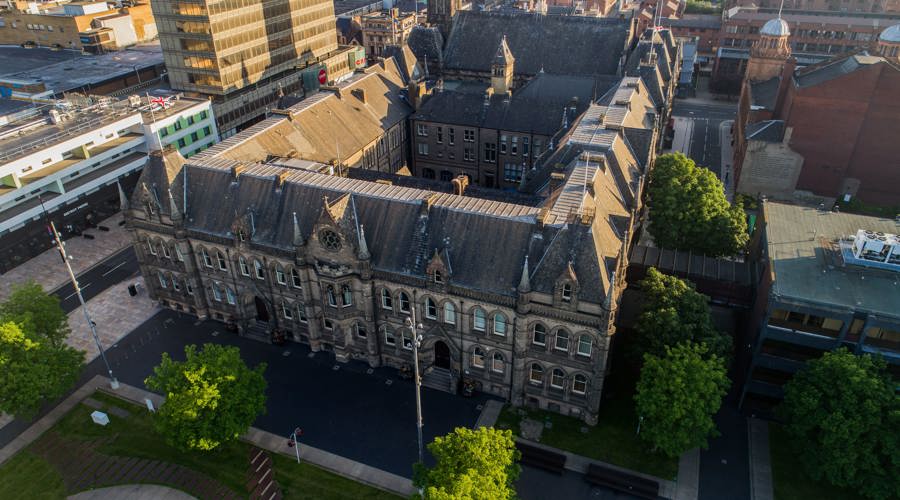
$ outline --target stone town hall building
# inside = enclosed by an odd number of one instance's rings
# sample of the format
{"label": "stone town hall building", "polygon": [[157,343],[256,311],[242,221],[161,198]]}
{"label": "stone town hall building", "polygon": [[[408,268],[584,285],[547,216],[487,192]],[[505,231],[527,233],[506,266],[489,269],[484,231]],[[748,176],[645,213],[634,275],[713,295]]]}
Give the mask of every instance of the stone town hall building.
{"label": "stone town hall building", "polygon": [[476,380],[480,389],[519,404],[539,406],[596,423],[617,302],[624,287],[624,250],[633,227],[629,200],[640,199],[634,182],[624,184],[618,164],[597,153],[572,159],[568,177],[544,207],[534,207],[322,174],[296,159],[266,157],[254,162],[230,160],[225,153],[240,146],[267,127],[264,122],[186,161],[172,150],[153,154],[128,205],[126,218],[150,295],[165,306],[224,321],[235,321],[246,336],[278,328],[287,331],[289,340],[307,343],[313,351],[333,351],[338,361],[357,359],[374,366],[412,365],[412,334],[404,324],[413,308],[425,331],[420,355],[424,372],[444,374],[450,389],[464,372]]}

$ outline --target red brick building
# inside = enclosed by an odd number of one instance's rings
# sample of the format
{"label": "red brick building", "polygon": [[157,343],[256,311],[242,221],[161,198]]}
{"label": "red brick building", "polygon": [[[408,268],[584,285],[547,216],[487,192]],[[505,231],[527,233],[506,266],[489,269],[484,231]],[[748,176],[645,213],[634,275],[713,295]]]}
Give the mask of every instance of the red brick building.
{"label": "red brick building", "polygon": [[[783,121],[781,137],[771,137],[772,142],[786,141],[789,148],[804,157],[795,189],[838,201],[857,198],[869,203],[888,205],[900,205],[900,142],[897,135],[897,118],[900,112],[900,25],[884,30],[875,49],[838,56],[827,61],[800,69],[794,69],[794,62],[787,63],[788,53],[782,52],[785,63],[780,75],[770,78],[752,78],[752,72],[766,76],[771,57],[762,71],[755,71],[755,53],[751,52],[747,78],[744,82],[735,132],[735,174],[738,192],[750,171],[742,167],[754,152],[747,149],[747,137],[760,129],[759,124],[767,120]],[[752,185],[760,185],[758,177]],[[765,45],[765,35],[760,44]]]}

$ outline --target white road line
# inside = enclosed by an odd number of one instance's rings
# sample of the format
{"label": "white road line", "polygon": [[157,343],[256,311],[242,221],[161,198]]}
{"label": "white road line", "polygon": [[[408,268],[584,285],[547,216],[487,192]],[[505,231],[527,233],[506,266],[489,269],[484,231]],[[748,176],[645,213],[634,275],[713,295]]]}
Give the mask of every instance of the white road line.
{"label": "white road line", "polygon": [[127,263],[127,261],[123,261],[112,268],[110,269],[106,272],[101,275],[105,277],[113,272]]}
{"label": "white road line", "polygon": [[[64,298],[63,300],[67,300],[76,295],[76,294],[74,291],[73,293]],[[82,291],[92,284],[90,283],[89,283],[80,287]]]}

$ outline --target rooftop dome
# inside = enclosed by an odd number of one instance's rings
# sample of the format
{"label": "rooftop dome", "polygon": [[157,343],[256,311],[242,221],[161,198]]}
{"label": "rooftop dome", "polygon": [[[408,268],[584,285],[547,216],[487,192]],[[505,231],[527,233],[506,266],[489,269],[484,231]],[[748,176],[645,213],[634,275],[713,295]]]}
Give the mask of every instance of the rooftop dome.
{"label": "rooftop dome", "polygon": [[883,42],[896,43],[900,43],[900,24],[886,28],[879,36],[879,40]]}
{"label": "rooftop dome", "polygon": [[787,22],[780,18],[778,18],[767,21],[760,31],[760,35],[775,36],[780,37],[782,36],[790,36],[790,30]]}

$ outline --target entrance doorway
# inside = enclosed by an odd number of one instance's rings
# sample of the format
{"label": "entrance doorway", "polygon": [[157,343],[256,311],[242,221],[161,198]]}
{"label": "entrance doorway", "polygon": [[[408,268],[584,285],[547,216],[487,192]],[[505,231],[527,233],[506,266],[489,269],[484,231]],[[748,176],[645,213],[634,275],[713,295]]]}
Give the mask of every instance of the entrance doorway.
{"label": "entrance doorway", "polygon": [[434,366],[439,368],[450,369],[450,363],[451,359],[449,347],[442,341],[437,341],[434,346],[435,357],[434,362]]}
{"label": "entrance doorway", "polygon": [[269,321],[269,313],[267,308],[263,299],[258,296],[255,296],[255,304],[257,313],[256,318],[258,321],[267,322]]}

